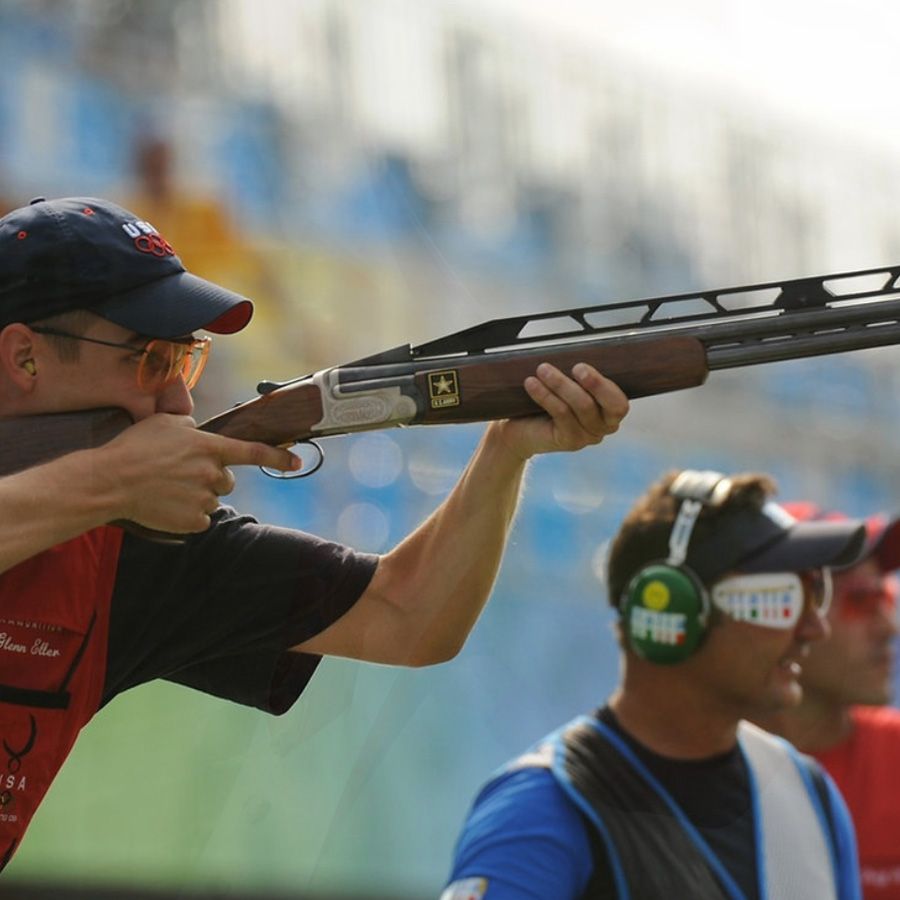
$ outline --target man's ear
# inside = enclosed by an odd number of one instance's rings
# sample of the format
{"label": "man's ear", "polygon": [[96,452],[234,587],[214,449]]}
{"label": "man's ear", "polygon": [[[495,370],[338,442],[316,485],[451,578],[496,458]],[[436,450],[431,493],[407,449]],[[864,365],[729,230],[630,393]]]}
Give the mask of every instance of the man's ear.
{"label": "man's ear", "polygon": [[35,387],[38,374],[37,349],[35,345],[33,332],[23,323],[13,323],[0,330],[0,374],[7,383],[11,383],[25,393],[30,393]]}

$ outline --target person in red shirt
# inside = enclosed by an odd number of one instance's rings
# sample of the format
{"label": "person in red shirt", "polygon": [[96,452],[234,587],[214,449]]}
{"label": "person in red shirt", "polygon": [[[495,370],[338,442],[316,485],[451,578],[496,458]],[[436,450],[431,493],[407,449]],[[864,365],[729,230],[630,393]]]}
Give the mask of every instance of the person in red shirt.
{"label": "person in red shirt", "polygon": [[[900,900],[900,809],[895,790],[896,773],[900,770],[900,709],[891,706],[893,674],[896,662],[896,609],[898,582],[893,572],[900,567],[900,520],[878,515],[867,519],[867,551],[859,562],[849,568],[834,571],[834,598],[828,615],[831,637],[811,647],[802,665],[803,703],[758,723],[778,733],[820,761],[838,785],[850,809],[857,834],[863,892],[866,900]],[[826,512],[809,502],[784,504],[800,520],[845,518],[842,514]]]}

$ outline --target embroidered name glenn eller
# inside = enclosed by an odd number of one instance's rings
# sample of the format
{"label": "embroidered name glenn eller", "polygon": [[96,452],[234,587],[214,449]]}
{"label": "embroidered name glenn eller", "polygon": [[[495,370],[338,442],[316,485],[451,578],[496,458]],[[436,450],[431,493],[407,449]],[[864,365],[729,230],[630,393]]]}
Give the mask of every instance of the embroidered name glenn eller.
{"label": "embroidered name glenn eller", "polygon": [[3,632],[0,635],[0,650],[18,653],[36,655],[46,657],[57,657],[61,654],[58,649],[52,647],[47,641],[39,639],[35,640],[30,649],[26,645],[15,642],[7,633]]}

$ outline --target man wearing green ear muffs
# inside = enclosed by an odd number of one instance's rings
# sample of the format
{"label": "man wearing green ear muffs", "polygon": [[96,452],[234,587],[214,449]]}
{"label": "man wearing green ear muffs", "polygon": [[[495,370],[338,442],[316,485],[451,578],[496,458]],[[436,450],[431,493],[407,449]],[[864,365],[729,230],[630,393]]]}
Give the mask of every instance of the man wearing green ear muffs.
{"label": "man wearing green ear muffs", "polygon": [[603,707],[564,725],[497,773],[478,795],[457,844],[452,872],[441,900],[519,900],[552,897],[556,900],[714,898],[734,900],[857,900],[860,895],[855,840],[848,812],[833,783],[816,762],[746,721],[768,711],[791,708],[803,697],[799,679],[810,644],[828,634],[825,616],[830,598],[830,567],[849,564],[862,552],[866,526],[858,521],[799,522],[771,499],[776,487],[768,476],[685,470],[665,475],[636,502],[611,543],[606,573],[610,601],[617,611],[623,675]]}

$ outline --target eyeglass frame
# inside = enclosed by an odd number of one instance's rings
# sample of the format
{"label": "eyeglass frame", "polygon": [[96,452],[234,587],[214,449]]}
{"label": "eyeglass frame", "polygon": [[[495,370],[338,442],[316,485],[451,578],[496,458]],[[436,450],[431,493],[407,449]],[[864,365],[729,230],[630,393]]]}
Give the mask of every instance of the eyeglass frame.
{"label": "eyeglass frame", "polygon": [[[167,385],[173,383],[179,375],[183,376],[186,388],[191,389],[198,383],[206,364],[211,346],[211,337],[175,339],[150,338],[145,345],[141,346],[132,343],[116,342],[79,335],[50,327],[29,325],[30,330],[39,334],[66,338],[134,351],[143,354],[138,368],[137,377],[138,385],[143,389],[151,389],[158,385]],[[151,356],[153,344],[162,344],[189,347],[188,352],[183,356],[181,366],[170,365],[168,374],[160,382],[153,378],[143,377],[146,361]],[[198,348],[201,354],[188,378],[184,372],[184,359],[194,359],[194,352]]]}

